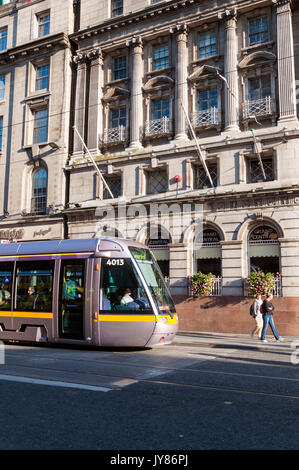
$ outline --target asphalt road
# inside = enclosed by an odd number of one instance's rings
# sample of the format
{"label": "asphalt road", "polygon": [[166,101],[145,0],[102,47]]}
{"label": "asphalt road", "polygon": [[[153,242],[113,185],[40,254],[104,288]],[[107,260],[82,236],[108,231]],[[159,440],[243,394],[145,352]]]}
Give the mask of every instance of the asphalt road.
{"label": "asphalt road", "polygon": [[148,450],[158,452],[169,451],[214,450],[299,450],[299,366],[294,348],[290,344],[297,338],[287,338],[284,343],[270,342],[263,344],[244,335],[222,335],[199,333],[179,333],[172,345],[146,350],[107,350],[8,344],[4,349],[4,364],[0,365],[0,450],[110,450],[114,452]]}

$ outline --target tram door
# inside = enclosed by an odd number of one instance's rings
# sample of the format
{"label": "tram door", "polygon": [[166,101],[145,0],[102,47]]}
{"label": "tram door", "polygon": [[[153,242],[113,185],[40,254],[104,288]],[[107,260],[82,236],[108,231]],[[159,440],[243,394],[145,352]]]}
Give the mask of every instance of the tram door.
{"label": "tram door", "polygon": [[84,301],[85,297],[84,286],[84,272],[85,260],[61,260],[60,282],[59,303],[59,337],[71,339],[83,339],[84,335]]}

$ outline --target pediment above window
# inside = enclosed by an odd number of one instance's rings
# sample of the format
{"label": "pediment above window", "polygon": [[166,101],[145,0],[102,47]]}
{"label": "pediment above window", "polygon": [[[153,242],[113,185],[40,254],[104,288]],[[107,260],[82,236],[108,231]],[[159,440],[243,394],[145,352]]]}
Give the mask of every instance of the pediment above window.
{"label": "pediment above window", "polygon": [[188,80],[191,81],[195,81],[203,79],[211,78],[215,78],[218,74],[222,72],[219,68],[213,66],[207,65],[203,65],[201,66],[196,66],[192,73],[189,75]]}
{"label": "pediment above window", "polygon": [[250,67],[254,67],[256,66],[273,64],[276,60],[276,55],[268,51],[259,51],[248,55],[239,63],[239,68],[244,69]]}
{"label": "pediment above window", "polygon": [[126,89],[121,87],[111,87],[106,90],[103,96],[103,101],[111,101],[122,98],[126,98],[129,97],[130,93],[129,90]]}
{"label": "pediment above window", "polygon": [[143,89],[145,92],[149,92],[155,90],[161,89],[167,87],[167,88],[171,87],[174,83],[173,79],[172,79],[166,75],[159,75],[148,80],[144,86]]}

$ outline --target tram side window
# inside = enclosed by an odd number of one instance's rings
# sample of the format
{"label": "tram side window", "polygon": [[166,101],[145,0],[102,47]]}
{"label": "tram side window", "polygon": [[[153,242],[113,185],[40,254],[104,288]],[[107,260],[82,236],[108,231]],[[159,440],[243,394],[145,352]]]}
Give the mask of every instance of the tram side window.
{"label": "tram side window", "polygon": [[17,263],[16,276],[15,310],[50,312],[52,309],[52,297],[53,275],[53,271],[54,263],[51,261],[31,262],[23,262]]}
{"label": "tram side window", "polygon": [[64,266],[63,275],[63,295],[62,300],[71,303],[83,303],[84,293],[84,272],[82,268],[82,262],[79,264],[73,263],[69,263]]}
{"label": "tram side window", "polygon": [[103,311],[136,311],[140,312],[144,311],[148,312],[151,308],[147,295],[136,270],[135,269],[130,259],[102,259],[100,293],[100,309]]}
{"label": "tram side window", "polygon": [[0,310],[10,310],[11,308],[12,287],[13,267],[13,263],[1,263],[0,266]]}

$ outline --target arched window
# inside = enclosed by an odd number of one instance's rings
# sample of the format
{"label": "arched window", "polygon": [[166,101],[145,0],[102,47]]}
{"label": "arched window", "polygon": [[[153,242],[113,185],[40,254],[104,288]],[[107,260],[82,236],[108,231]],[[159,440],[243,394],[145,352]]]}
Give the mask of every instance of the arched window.
{"label": "arched window", "polygon": [[35,214],[45,214],[47,206],[47,195],[48,177],[46,169],[41,168],[33,173],[32,182],[32,189],[31,208],[31,212]]}
{"label": "arched window", "polygon": [[205,274],[211,273],[218,277],[221,277],[222,266],[221,259],[221,253],[220,236],[218,232],[213,228],[205,228],[202,233],[202,239],[195,239],[194,256],[194,268],[195,272],[201,272]]}
{"label": "arched window", "polygon": [[152,233],[148,232],[148,237],[146,241],[147,246],[151,249],[155,257],[164,276],[168,278],[169,276],[169,248],[168,246],[171,242],[171,238],[169,232],[164,227],[158,226],[155,232],[152,228]]}
{"label": "arched window", "polygon": [[248,252],[249,272],[254,272],[261,270],[264,272],[271,272],[275,274],[280,271],[280,259],[279,242],[278,240],[279,236],[276,230],[270,226],[264,225],[260,225],[249,232],[248,241]]}

